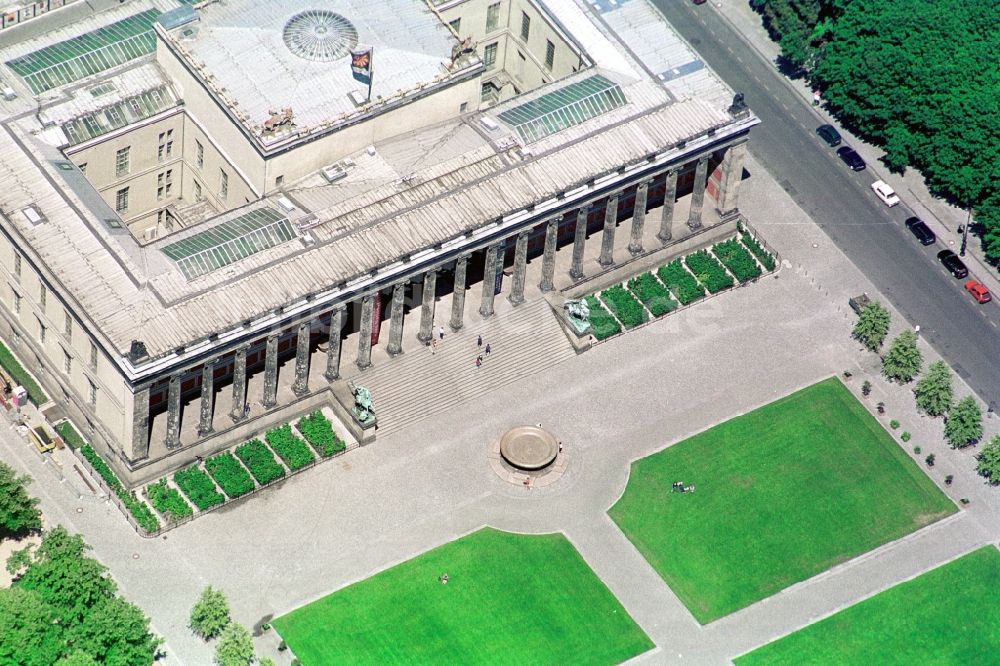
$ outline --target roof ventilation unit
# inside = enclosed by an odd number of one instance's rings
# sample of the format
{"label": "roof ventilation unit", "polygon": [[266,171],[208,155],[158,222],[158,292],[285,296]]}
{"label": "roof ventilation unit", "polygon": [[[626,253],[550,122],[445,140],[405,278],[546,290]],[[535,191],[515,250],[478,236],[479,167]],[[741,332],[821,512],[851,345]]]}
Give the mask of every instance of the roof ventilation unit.
{"label": "roof ventilation unit", "polygon": [[291,212],[295,210],[295,206],[289,198],[285,196],[281,196],[276,199],[276,202],[283,211],[287,213]]}
{"label": "roof ventilation unit", "polygon": [[346,177],[350,168],[354,167],[354,162],[350,160],[343,160],[335,164],[329,165],[321,169],[322,176],[330,183],[336,182]]}
{"label": "roof ventilation unit", "polygon": [[27,220],[32,226],[36,226],[44,222],[45,218],[39,214],[38,210],[33,206],[29,206],[21,210],[22,213]]}
{"label": "roof ventilation unit", "polygon": [[490,132],[494,132],[500,129],[500,126],[495,120],[488,116],[482,116],[479,121],[480,125],[485,129]]}

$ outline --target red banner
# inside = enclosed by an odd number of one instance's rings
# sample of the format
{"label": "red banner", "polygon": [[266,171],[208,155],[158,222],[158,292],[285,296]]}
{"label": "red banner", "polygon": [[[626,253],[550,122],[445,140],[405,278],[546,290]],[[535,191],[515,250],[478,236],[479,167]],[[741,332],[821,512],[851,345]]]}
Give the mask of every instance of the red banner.
{"label": "red banner", "polygon": [[380,291],[374,294],[373,299],[372,324],[371,339],[371,343],[373,346],[378,344],[382,319],[382,295]]}

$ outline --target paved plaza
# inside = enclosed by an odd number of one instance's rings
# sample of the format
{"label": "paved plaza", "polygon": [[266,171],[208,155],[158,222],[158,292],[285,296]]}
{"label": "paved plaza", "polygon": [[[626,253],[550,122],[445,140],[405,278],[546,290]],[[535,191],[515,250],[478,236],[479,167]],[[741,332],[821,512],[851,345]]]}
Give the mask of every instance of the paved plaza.
{"label": "paved plaza", "polygon": [[[433,417],[381,429],[377,441],[152,540],[140,539],[111,504],[79,501],[68,486],[43,469],[41,459],[15,433],[4,433],[2,458],[37,479],[32,486],[49,520],[82,532],[98,558],[110,568],[126,596],[150,614],[154,629],[166,638],[167,664],[210,664],[212,647],[195,638],[186,626],[191,605],[206,584],[222,588],[229,597],[235,619],[251,627],[484,526],[521,533],[563,532],[657,646],[635,662],[722,664],[747,651],[1000,537],[1000,498],[974,474],[974,452],[950,452],[940,440],[941,421],[917,416],[909,388],[892,386],[877,378],[878,360],[849,339],[853,320],[846,298],[873,288],[752,159],[743,185],[741,210],[785,261],[779,272],[747,287],[733,290],[599,345],[581,355],[563,354],[540,373],[530,367],[506,368],[502,355],[489,358],[498,372],[515,375],[492,390],[462,390],[448,406],[448,383],[417,385],[415,398],[435,405]],[[929,473],[941,486],[945,474],[956,475],[947,495],[972,501],[958,514],[841,565],[708,625],[701,627],[605,513],[625,489],[630,463],[704,429],[849,368],[855,393],[866,376],[874,382],[871,401],[885,401],[889,417],[900,419],[926,453],[937,453],[938,463]],[[556,484],[528,490],[500,478],[490,466],[491,445],[511,426],[540,423],[565,444],[566,470]],[[502,323],[509,310],[500,308],[495,319],[446,336],[445,346],[469,356],[468,377],[475,378],[476,335]],[[893,333],[920,322],[905,322],[894,312]],[[999,430],[996,418],[986,420],[987,437]],[[529,265],[528,284],[536,283],[538,266]],[[406,350],[405,357],[431,352],[418,347]],[[273,649],[273,641],[257,641],[263,653]],[[967,392],[959,379],[957,395]]]}

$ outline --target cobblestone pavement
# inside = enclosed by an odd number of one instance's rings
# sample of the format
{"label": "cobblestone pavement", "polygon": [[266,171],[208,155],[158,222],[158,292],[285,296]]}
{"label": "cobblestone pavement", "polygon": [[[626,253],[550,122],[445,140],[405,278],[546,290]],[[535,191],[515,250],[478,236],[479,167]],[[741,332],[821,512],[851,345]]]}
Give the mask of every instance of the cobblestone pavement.
{"label": "cobblestone pavement", "polygon": [[[205,584],[221,587],[230,598],[235,619],[249,627],[486,525],[523,533],[563,531],[658,646],[636,662],[724,664],[739,654],[998,538],[999,495],[974,474],[973,452],[951,452],[940,442],[941,421],[917,416],[909,388],[890,385],[877,377],[878,360],[849,339],[853,319],[846,302],[851,294],[876,291],[753,160],[744,187],[743,207],[754,226],[780,251],[786,263],[778,273],[600,345],[583,354],[381,437],[378,441],[151,541],[139,538],[111,504],[81,500],[54,475],[44,472],[40,457],[13,432],[1,432],[0,456],[37,479],[33,486],[50,521],[82,532],[119,582],[125,595],[151,615],[154,629],[167,638],[168,664],[209,665],[212,647],[194,638],[186,627],[190,607]],[[869,377],[875,386],[869,407],[879,399],[915,438],[910,442],[938,455],[932,478],[955,474],[949,496],[971,498],[969,507],[955,516],[844,564],[708,626],[700,626],[605,514],[626,487],[629,462],[844,369],[852,369],[854,391]],[[564,476],[552,486],[528,490],[503,481],[489,467],[489,443],[512,425],[540,422],[566,444],[567,464]],[[274,635],[256,641],[259,648],[286,665],[290,657],[275,652]],[[475,345],[475,336],[458,333],[448,343]],[[894,313],[894,332],[913,325]],[[999,431],[999,419],[986,421],[990,433]]]}

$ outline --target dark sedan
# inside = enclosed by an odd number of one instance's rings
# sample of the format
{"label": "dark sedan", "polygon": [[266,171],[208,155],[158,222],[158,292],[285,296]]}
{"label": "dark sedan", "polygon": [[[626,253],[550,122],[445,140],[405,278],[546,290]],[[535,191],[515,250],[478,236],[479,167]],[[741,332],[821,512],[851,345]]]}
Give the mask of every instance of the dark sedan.
{"label": "dark sedan", "polygon": [[853,149],[847,146],[845,146],[837,150],[837,154],[842,161],[846,164],[854,171],[861,171],[866,168],[866,164],[860,155]]}
{"label": "dark sedan", "polygon": [[936,242],[936,236],[923,221],[916,217],[910,217],[905,221],[905,225],[918,240],[925,246],[931,245]]}
{"label": "dark sedan", "polygon": [[831,125],[826,124],[819,126],[816,130],[817,134],[832,147],[840,145],[842,140],[840,133]]}
{"label": "dark sedan", "polygon": [[944,250],[938,253],[937,257],[945,267],[955,278],[962,279],[968,277],[968,269],[958,256],[952,250]]}

